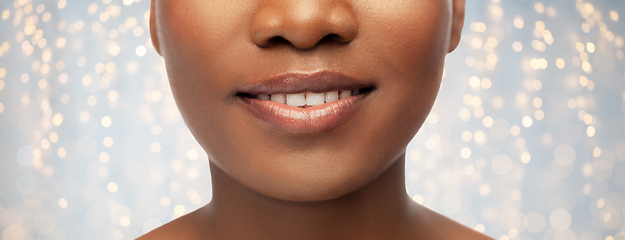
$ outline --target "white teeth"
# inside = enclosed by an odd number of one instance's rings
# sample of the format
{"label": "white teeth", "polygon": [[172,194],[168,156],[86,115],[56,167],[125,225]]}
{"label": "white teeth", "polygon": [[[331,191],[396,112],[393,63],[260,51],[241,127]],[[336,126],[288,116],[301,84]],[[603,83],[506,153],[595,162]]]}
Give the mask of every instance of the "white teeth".
{"label": "white teeth", "polygon": [[271,99],[270,95],[264,94],[260,94],[259,96],[258,94],[258,98],[261,100],[265,100],[266,101],[271,100]]}
{"label": "white teeth", "polygon": [[257,95],[258,100],[271,101],[297,107],[310,106],[316,106],[346,98],[352,96],[357,95],[361,92],[358,90],[342,90],[340,91],[334,91],[323,93],[315,93],[307,92],[309,93],[287,94],[274,94],[270,95],[266,94],[261,94]]}
{"label": "white teeth", "polygon": [[351,96],[352,94],[350,90],[344,90],[340,91],[339,95],[339,99],[343,99]]}
{"label": "white teeth", "polygon": [[305,95],[304,93],[300,93],[298,94],[286,94],[286,104],[290,106],[302,106],[306,105],[306,100]]}
{"label": "white teeth", "polygon": [[306,100],[305,98],[306,105],[313,106],[321,105],[324,104],[325,93],[306,93]]}
{"label": "white teeth", "polygon": [[338,91],[331,91],[333,92],[329,92],[325,93],[325,102],[331,102],[335,101],[339,99],[339,95]]}
{"label": "white teeth", "polygon": [[285,94],[272,94],[270,98],[271,100],[271,101],[280,103],[285,104],[286,102],[286,98]]}

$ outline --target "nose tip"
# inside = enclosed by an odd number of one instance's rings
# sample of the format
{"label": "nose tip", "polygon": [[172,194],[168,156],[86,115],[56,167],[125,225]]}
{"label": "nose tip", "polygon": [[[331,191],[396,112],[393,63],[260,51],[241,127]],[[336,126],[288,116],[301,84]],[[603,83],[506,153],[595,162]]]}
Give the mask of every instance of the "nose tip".
{"label": "nose tip", "polygon": [[358,31],[356,18],[350,9],[336,4],[326,4],[326,6],[316,3],[311,4],[310,1],[289,1],[293,4],[282,4],[278,6],[268,6],[261,9],[255,14],[251,27],[251,37],[253,42],[260,47],[268,47],[282,43],[291,45],[295,48],[303,50],[310,49],[323,43],[347,43],[353,40],[357,35]]}

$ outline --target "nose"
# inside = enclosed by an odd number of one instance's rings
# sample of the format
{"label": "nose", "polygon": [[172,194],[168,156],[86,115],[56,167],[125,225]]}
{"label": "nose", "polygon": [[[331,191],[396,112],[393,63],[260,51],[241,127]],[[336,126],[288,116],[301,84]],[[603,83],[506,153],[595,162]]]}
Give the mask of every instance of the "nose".
{"label": "nose", "polygon": [[255,14],[251,26],[251,30],[250,34],[253,42],[260,47],[269,47],[275,44],[285,43],[291,45],[295,48],[303,50],[311,49],[323,42],[349,43],[357,36],[358,30],[358,24],[354,13],[348,4],[344,3],[339,0],[284,0],[280,1],[265,1]]}

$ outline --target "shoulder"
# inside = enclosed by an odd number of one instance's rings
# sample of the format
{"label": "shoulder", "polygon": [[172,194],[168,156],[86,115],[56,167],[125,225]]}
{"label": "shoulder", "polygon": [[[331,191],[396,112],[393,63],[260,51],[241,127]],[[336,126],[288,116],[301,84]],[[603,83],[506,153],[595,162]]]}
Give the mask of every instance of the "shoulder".
{"label": "shoulder", "polygon": [[170,239],[184,240],[201,239],[198,232],[198,228],[196,216],[197,212],[193,212],[178,218],[153,230],[136,239],[139,240],[172,240]]}
{"label": "shoulder", "polygon": [[433,230],[433,239],[465,240],[492,240],[494,239],[463,225],[438,213],[435,212],[428,208],[422,206],[421,210],[425,218],[424,220],[428,222],[428,226],[429,230]]}

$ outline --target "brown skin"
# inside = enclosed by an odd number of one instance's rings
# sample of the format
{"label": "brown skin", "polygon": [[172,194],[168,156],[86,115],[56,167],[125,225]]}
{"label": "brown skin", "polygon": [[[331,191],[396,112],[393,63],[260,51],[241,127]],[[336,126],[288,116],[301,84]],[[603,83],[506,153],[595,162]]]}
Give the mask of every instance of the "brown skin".
{"label": "brown skin", "polygon": [[[186,124],[209,156],[213,188],[213,198],[209,204],[145,235],[139,239],[468,239],[491,239],[413,202],[405,192],[404,159],[406,146],[420,128],[431,108],[439,89],[445,55],[458,45],[464,18],[464,0],[423,0],[389,1],[350,0],[152,0],[151,33],[155,48],[165,59],[173,93]],[[287,72],[308,72],[316,70],[339,72],[376,85],[361,108],[345,123],[325,132],[309,134],[287,133],[269,126],[250,115],[235,95],[239,88]]]}

